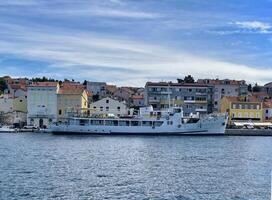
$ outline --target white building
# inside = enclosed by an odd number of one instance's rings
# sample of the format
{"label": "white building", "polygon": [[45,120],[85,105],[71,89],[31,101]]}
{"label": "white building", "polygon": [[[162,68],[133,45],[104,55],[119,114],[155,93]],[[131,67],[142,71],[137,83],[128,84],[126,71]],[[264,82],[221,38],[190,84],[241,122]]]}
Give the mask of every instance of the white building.
{"label": "white building", "polygon": [[56,82],[37,82],[39,83],[34,83],[28,87],[28,91],[27,106],[28,110],[27,121],[28,125],[35,125],[41,127],[47,126],[51,124],[52,122],[56,122],[57,120],[57,95],[59,88],[59,84]]}
{"label": "white building", "polygon": [[117,116],[124,115],[128,115],[129,111],[129,110],[124,102],[122,102],[112,99],[108,97],[106,98],[104,98],[91,104],[90,103],[91,114],[113,114]]}

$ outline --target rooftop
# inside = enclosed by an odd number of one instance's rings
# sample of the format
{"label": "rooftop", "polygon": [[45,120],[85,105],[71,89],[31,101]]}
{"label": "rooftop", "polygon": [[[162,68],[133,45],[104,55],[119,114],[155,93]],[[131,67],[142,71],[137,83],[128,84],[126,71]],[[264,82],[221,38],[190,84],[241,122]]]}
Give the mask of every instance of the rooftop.
{"label": "rooftop", "polygon": [[246,84],[245,80],[238,80],[222,79],[223,80],[217,79],[198,79],[197,82],[200,83],[204,84],[219,85],[242,85]]}
{"label": "rooftop", "polygon": [[58,86],[58,82],[35,82],[30,85],[28,86],[31,87],[57,87]]}
{"label": "rooftop", "polygon": [[207,84],[193,83],[180,83],[164,82],[147,82],[146,85],[146,87],[153,86],[163,86],[178,87],[205,87],[209,86]]}
{"label": "rooftop", "polygon": [[83,85],[77,84],[63,84],[60,88],[58,94],[69,94],[80,95],[85,91],[85,87]]}
{"label": "rooftop", "polygon": [[231,102],[243,102],[258,103],[262,103],[254,96],[240,97],[230,96],[226,96],[223,98],[225,98]]}

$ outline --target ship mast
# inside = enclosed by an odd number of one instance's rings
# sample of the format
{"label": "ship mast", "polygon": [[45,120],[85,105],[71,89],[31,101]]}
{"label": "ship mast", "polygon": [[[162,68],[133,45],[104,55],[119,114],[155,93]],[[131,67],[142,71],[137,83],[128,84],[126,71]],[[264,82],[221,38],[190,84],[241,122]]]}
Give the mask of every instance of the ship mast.
{"label": "ship mast", "polygon": [[168,81],[168,112],[170,112],[171,101],[170,97],[171,99],[170,94],[170,84]]}

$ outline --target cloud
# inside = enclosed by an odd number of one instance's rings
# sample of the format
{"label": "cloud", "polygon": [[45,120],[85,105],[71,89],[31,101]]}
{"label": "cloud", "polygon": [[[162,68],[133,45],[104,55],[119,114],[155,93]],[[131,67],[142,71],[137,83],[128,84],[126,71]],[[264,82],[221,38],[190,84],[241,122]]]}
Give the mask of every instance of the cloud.
{"label": "cloud", "polygon": [[[52,29],[47,27],[37,29],[28,27],[14,26],[10,25],[6,26],[0,24],[0,28],[13,40],[9,40],[4,38],[0,39],[0,53],[9,54],[14,56],[31,60],[36,60],[51,63],[48,67],[54,73],[63,75],[63,78],[67,76],[77,79],[86,79],[113,82],[122,85],[132,85],[143,86],[146,81],[160,81],[160,77],[165,77],[165,80],[175,77],[183,77],[184,75],[191,74],[197,78],[206,77],[212,77],[244,79],[244,78],[256,82],[264,83],[271,78],[272,69],[257,69],[253,67],[211,59],[193,55],[184,51],[163,46],[120,37],[115,37],[108,35],[101,35],[91,32],[70,32],[67,30]],[[21,70],[17,70],[18,76],[22,74],[25,76],[24,66],[21,66]],[[41,69],[46,68],[46,66],[36,66]],[[4,73],[0,67],[0,74]]]}
{"label": "cloud", "polygon": [[258,21],[241,21],[243,22],[238,21],[234,23],[234,24],[240,28],[248,30],[255,30],[260,31],[264,33],[265,33],[270,30],[271,30],[272,26],[271,24]]}

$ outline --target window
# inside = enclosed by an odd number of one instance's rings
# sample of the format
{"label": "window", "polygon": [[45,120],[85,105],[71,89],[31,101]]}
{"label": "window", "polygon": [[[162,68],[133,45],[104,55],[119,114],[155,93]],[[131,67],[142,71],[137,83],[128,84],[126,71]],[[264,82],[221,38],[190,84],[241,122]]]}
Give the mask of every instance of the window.
{"label": "window", "polygon": [[59,113],[59,115],[62,115],[62,110],[60,108]]}
{"label": "window", "polygon": [[106,111],[109,111],[109,107],[106,107]]}
{"label": "window", "polygon": [[257,109],[258,111],[260,107],[258,106],[260,105],[257,105]]}
{"label": "window", "polygon": [[103,111],[103,107],[101,105],[100,110],[101,111]]}
{"label": "window", "polygon": [[118,105],[117,110],[120,111],[120,107]]}
{"label": "window", "polygon": [[267,115],[268,114],[268,110],[266,110]]}
{"label": "window", "polygon": [[240,103],[239,105],[239,109],[242,109],[242,105]]}
{"label": "window", "polygon": [[109,103],[109,100],[107,98],[106,103]]}
{"label": "window", "polygon": [[248,112],[245,112],[244,115],[245,118],[248,118]]}
{"label": "window", "polygon": [[236,104],[233,104],[233,109],[236,109]]}

